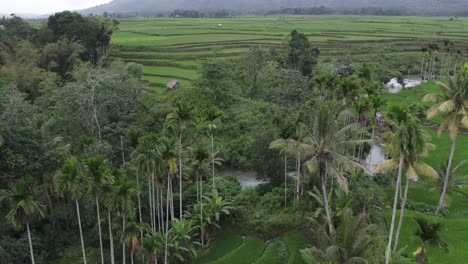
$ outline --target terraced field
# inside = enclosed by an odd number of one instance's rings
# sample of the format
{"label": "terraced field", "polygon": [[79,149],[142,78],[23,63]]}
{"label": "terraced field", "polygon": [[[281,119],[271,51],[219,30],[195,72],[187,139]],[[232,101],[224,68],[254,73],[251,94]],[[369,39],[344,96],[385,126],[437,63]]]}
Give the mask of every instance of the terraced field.
{"label": "terraced field", "polygon": [[169,80],[174,79],[180,80],[183,86],[190,86],[190,81],[196,78],[201,62],[209,58],[218,57],[232,58],[240,56],[253,46],[260,46],[266,48],[277,47],[284,41],[291,30],[296,29],[307,34],[312,42],[321,50],[322,60],[339,57],[349,56],[355,62],[385,61],[394,57],[403,57],[419,62],[421,46],[434,40],[441,40],[449,38],[454,41],[459,49],[465,51],[468,46],[468,19],[459,19],[452,21],[444,17],[381,17],[347,16],[288,16],[286,17],[259,17],[224,19],[194,19],[150,18],[124,19],[112,39],[113,49],[113,56],[145,65],[144,78],[155,87],[164,87]]}
{"label": "terraced field", "polygon": [[299,233],[287,233],[283,236],[270,241],[264,241],[258,237],[244,237],[234,230],[227,228],[221,231],[217,236],[212,245],[207,251],[194,261],[194,264],[286,264],[302,264],[304,263],[300,257],[299,250],[307,246],[307,242],[304,236]]}

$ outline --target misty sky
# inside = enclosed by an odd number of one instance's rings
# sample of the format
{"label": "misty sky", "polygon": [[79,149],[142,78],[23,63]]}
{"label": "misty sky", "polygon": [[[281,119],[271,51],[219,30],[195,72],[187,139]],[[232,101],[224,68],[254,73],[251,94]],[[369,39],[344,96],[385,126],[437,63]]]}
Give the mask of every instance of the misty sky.
{"label": "misty sky", "polygon": [[65,10],[74,10],[86,8],[105,3],[110,2],[110,0],[0,0],[0,14],[19,13],[44,14],[52,13]]}

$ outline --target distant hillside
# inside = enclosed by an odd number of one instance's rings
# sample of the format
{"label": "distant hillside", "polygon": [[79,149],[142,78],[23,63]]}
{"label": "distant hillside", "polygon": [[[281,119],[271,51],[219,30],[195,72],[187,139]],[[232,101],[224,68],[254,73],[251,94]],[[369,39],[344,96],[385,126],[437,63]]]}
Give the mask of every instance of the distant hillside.
{"label": "distant hillside", "polygon": [[166,13],[178,9],[192,9],[200,11],[210,11],[223,9],[228,10],[237,11],[241,13],[248,13],[253,11],[270,10],[276,10],[284,8],[316,7],[323,6],[333,8],[354,8],[371,7],[394,8],[407,8],[419,14],[456,14],[468,10],[468,1],[464,0],[395,0],[391,1],[385,0],[115,0],[110,3],[86,9],[81,11],[83,13],[101,14],[105,12],[114,13]]}

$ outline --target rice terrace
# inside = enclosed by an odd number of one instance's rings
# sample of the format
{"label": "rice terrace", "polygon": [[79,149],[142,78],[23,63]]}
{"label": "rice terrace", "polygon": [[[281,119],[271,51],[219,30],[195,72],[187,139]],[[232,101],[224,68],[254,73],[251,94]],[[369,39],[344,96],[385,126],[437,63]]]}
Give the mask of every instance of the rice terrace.
{"label": "rice terrace", "polygon": [[92,0],[88,1],[25,0],[2,3],[0,14],[0,264],[309,264],[468,264],[468,2],[461,0],[160,0]]}
{"label": "rice terrace", "polygon": [[196,78],[200,67],[200,63],[210,58],[235,58],[247,53],[250,47],[257,46],[264,48],[278,48],[286,39],[290,31],[294,29],[305,33],[313,44],[321,50],[321,60],[331,60],[342,57],[348,57],[357,63],[385,63],[396,67],[409,61],[420,61],[422,47],[433,41],[441,41],[448,38],[456,42],[460,49],[468,49],[468,19],[451,20],[447,17],[384,17],[352,16],[285,16],[283,17],[257,17],[222,19],[150,18],[122,19],[118,30],[112,38],[113,56],[128,61],[138,62],[145,66],[143,79],[148,80],[153,87],[164,88],[170,79],[178,79],[186,86],[190,86],[192,80]]}

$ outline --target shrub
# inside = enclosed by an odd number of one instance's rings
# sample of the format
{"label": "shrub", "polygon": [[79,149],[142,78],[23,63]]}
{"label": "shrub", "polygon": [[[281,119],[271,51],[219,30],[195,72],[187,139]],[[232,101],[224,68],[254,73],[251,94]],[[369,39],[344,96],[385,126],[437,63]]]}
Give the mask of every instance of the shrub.
{"label": "shrub", "polygon": [[415,217],[415,221],[417,222],[418,228],[415,233],[421,240],[423,243],[427,243],[436,245],[440,248],[448,250],[447,244],[442,240],[440,236],[440,232],[444,230],[443,224],[439,222],[431,221],[427,218],[420,215]]}

